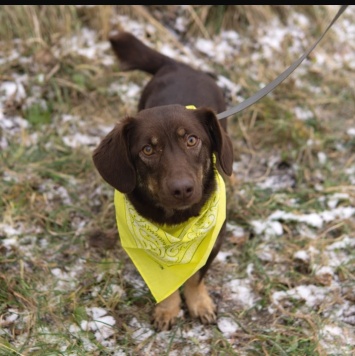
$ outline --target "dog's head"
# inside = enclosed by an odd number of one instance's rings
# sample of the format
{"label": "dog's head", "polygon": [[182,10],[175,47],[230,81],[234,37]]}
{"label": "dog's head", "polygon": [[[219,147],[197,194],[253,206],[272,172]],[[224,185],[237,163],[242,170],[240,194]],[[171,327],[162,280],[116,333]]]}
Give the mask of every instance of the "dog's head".
{"label": "dog's head", "polygon": [[194,110],[190,110],[180,105],[168,105],[142,110],[135,116],[122,119],[114,128],[101,142],[94,152],[93,157],[94,163],[97,169],[106,182],[122,193],[129,194],[136,191],[159,207],[165,210],[184,210],[201,201],[205,192],[206,186],[213,175],[213,166],[212,157],[214,153],[218,164],[227,176],[232,174],[233,152],[231,140],[221,126],[214,112],[207,108],[201,108]]}

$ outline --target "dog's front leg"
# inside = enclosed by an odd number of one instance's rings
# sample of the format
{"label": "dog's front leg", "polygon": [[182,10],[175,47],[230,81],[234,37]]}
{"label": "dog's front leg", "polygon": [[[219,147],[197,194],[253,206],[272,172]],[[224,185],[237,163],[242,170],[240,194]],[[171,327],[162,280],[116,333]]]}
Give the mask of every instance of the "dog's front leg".
{"label": "dog's front leg", "polygon": [[168,297],[161,302],[156,305],[153,316],[153,323],[155,328],[161,331],[169,330],[174,323],[180,311],[181,299],[178,289]]}
{"label": "dog's front leg", "polygon": [[203,280],[200,280],[200,271],[191,276],[187,281],[184,286],[184,294],[186,302],[190,315],[195,318],[200,318],[201,322],[205,324],[212,323],[216,321],[216,312],[215,314],[216,307],[214,303],[209,295],[206,287]]}

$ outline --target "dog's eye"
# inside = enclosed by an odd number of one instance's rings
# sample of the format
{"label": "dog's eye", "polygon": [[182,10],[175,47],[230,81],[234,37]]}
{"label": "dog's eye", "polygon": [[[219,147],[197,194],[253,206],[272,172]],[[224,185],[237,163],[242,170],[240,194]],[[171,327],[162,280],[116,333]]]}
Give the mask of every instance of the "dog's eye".
{"label": "dog's eye", "polygon": [[191,147],[195,146],[198,142],[198,137],[194,135],[190,135],[186,137],[186,140],[187,146]]}
{"label": "dog's eye", "polygon": [[151,145],[147,145],[143,147],[142,152],[147,156],[149,156],[153,154],[154,152],[153,147]]}

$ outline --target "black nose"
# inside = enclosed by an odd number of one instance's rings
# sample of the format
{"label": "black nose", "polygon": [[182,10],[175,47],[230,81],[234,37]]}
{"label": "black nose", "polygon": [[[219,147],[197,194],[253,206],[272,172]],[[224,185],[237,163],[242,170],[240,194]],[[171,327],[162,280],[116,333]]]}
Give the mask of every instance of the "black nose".
{"label": "black nose", "polygon": [[187,178],[176,180],[175,180],[171,182],[169,186],[170,192],[172,196],[179,200],[183,200],[187,199],[191,197],[194,191],[194,188],[192,180]]}

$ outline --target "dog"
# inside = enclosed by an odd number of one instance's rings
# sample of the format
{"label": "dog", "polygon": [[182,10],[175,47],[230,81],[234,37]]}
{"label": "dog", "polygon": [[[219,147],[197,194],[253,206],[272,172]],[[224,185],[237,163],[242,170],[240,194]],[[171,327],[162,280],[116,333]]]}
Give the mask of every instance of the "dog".
{"label": "dog", "polygon": [[226,109],[223,93],[211,75],[167,56],[149,47],[128,31],[109,35],[111,46],[123,71],[140,70],[153,76],[141,93],[137,113],[120,119],[113,129],[101,141],[93,153],[93,162],[101,177],[115,189],[115,202],[117,226],[122,245],[130,257],[150,289],[157,302],[153,314],[153,325],[158,331],[171,329],[180,313],[181,305],[180,286],[190,315],[205,324],[216,322],[216,307],[204,283],[204,277],[219,250],[225,234],[226,218],[224,179],[232,174],[233,154],[232,142],[227,132],[226,120],[217,120],[216,114]]}

